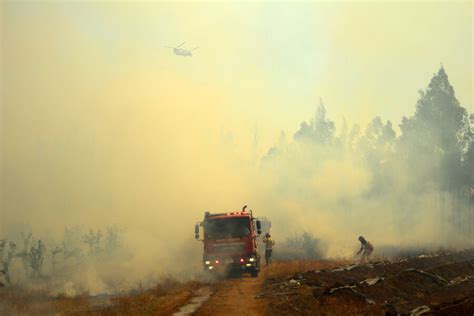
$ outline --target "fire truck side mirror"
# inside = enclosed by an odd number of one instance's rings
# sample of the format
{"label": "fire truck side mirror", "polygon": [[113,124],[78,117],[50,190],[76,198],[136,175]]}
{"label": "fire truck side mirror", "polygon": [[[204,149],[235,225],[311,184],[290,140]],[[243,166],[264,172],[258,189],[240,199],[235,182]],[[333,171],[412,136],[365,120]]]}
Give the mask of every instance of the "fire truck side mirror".
{"label": "fire truck side mirror", "polygon": [[199,224],[196,224],[195,227],[195,239],[198,240],[199,238]]}
{"label": "fire truck side mirror", "polygon": [[262,233],[261,228],[261,223],[258,219],[256,222],[257,229],[257,233],[260,235]]}

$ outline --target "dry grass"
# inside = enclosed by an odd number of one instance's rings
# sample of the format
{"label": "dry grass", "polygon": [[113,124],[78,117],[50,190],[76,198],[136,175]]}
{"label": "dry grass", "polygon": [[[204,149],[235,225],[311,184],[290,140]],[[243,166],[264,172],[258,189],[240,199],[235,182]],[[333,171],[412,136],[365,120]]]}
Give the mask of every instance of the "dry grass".
{"label": "dry grass", "polygon": [[113,314],[114,315],[147,315],[151,314],[156,315],[170,315],[179,307],[185,304],[202,285],[196,282],[188,282],[183,284],[175,285],[171,288],[159,286],[134,297],[135,296],[123,296],[113,299],[113,306],[101,312],[101,315]]}
{"label": "dry grass", "polygon": [[134,294],[124,295],[91,297],[85,294],[81,296],[73,297],[52,297],[45,291],[35,291],[16,288],[4,288],[0,289],[0,315],[116,315],[170,315],[191,298],[194,292],[203,285],[197,282],[189,282],[181,283],[170,279],[163,282],[150,289],[137,289]]}

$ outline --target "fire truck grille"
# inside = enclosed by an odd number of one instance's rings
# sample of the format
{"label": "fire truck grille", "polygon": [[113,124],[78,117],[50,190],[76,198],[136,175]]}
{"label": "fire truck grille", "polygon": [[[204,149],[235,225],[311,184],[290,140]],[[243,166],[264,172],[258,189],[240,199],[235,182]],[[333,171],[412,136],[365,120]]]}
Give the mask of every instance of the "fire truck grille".
{"label": "fire truck grille", "polygon": [[215,252],[220,253],[240,253],[244,251],[245,249],[245,243],[233,243],[231,244],[214,244],[213,249]]}

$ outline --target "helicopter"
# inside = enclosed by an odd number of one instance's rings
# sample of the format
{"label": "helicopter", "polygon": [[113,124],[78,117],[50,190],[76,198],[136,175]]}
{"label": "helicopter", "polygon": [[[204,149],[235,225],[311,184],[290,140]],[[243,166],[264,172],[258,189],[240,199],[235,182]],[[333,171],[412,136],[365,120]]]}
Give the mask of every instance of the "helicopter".
{"label": "helicopter", "polygon": [[176,55],[183,56],[187,56],[191,57],[192,55],[192,51],[193,51],[200,47],[196,47],[192,49],[188,50],[180,47],[186,43],[184,42],[179,45],[175,47],[165,46],[165,47],[173,49],[173,50]]}

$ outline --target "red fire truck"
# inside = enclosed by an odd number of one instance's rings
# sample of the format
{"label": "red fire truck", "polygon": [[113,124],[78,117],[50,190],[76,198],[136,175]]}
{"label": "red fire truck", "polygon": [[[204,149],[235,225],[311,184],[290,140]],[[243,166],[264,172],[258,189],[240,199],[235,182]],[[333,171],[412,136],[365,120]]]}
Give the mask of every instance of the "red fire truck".
{"label": "red fire truck", "polygon": [[[203,242],[203,262],[205,271],[218,271],[249,272],[253,277],[257,277],[260,269],[260,257],[257,239],[261,233],[261,224],[259,220],[253,217],[252,211],[246,211],[246,206],[239,212],[215,213],[205,212],[204,220],[195,224],[195,238]],[[203,238],[200,240],[200,229],[202,226]]]}

